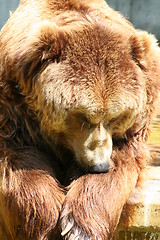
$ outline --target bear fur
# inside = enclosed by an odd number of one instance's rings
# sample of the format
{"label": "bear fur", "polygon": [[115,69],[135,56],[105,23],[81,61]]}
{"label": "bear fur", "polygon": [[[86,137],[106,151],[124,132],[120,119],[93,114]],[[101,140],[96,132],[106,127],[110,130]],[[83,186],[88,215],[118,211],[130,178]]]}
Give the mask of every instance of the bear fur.
{"label": "bear fur", "polygon": [[29,240],[61,239],[108,240],[112,238],[118,223],[124,205],[134,189],[140,186],[142,176],[150,156],[146,144],[150,124],[156,105],[160,89],[160,51],[154,37],[142,31],[136,29],[122,16],[113,10],[102,0],[21,0],[19,7],[12,15],[1,31],[0,36],[0,239]]}

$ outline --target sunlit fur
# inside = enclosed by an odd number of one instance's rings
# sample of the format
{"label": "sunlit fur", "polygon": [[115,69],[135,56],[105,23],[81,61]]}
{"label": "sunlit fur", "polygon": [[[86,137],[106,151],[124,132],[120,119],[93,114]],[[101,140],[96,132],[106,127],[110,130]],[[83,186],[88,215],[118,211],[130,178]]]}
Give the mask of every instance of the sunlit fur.
{"label": "sunlit fur", "polygon": [[0,239],[32,240],[59,239],[108,240],[112,239],[124,205],[135,187],[139,187],[146,164],[150,157],[145,145],[147,140],[149,125],[156,107],[160,86],[160,51],[155,38],[143,31],[135,30],[131,24],[117,12],[113,10],[102,0],[21,0],[19,7],[1,30],[0,37],[0,183]]}

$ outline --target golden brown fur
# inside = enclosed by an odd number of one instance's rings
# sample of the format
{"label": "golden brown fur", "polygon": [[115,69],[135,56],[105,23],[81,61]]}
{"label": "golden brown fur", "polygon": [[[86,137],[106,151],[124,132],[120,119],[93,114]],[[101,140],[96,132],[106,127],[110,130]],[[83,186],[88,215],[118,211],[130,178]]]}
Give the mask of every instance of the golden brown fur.
{"label": "golden brown fur", "polygon": [[0,177],[1,184],[0,191],[0,239],[39,239],[68,239],[101,240],[112,239],[120,217],[123,206],[131,194],[134,188],[139,186],[149,155],[145,145],[147,138],[149,125],[157,102],[160,88],[160,68],[159,57],[160,51],[155,38],[140,30],[135,30],[131,24],[118,13],[114,11],[102,0],[67,0],[47,0],[37,1],[21,0],[20,6],[12,15],[0,33]]}

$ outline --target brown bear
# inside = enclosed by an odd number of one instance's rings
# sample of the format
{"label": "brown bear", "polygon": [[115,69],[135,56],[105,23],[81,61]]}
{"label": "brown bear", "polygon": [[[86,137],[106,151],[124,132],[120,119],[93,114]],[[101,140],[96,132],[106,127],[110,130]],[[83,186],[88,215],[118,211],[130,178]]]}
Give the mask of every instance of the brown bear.
{"label": "brown bear", "polygon": [[142,175],[150,155],[145,146],[150,122],[153,114],[160,89],[160,51],[154,37],[142,31],[136,29],[124,18],[118,13],[113,10],[102,0],[21,0],[19,7],[12,15],[1,31],[0,36],[0,239],[15,240],[43,240],[47,239],[106,240],[112,239],[124,205],[134,189],[139,186]]}

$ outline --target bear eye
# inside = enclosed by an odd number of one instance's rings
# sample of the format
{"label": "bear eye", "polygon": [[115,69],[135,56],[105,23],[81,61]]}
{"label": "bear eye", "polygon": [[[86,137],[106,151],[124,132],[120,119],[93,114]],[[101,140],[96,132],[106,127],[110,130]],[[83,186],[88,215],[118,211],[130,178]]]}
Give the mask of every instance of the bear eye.
{"label": "bear eye", "polygon": [[89,120],[88,119],[85,115],[81,114],[78,114],[77,116],[79,120],[89,124]]}
{"label": "bear eye", "polygon": [[114,135],[112,141],[113,139],[113,146],[119,149],[120,149],[125,145],[128,143],[128,139],[126,134],[125,134],[121,137],[114,137]]}
{"label": "bear eye", "polygon": [[77,117],[81,125],[81,129],[82,131],[84,127],[88,127],[86,128],[90,129],[95,125],[93,124],[92,124],[88,118],[83,114],[78,114]]}

